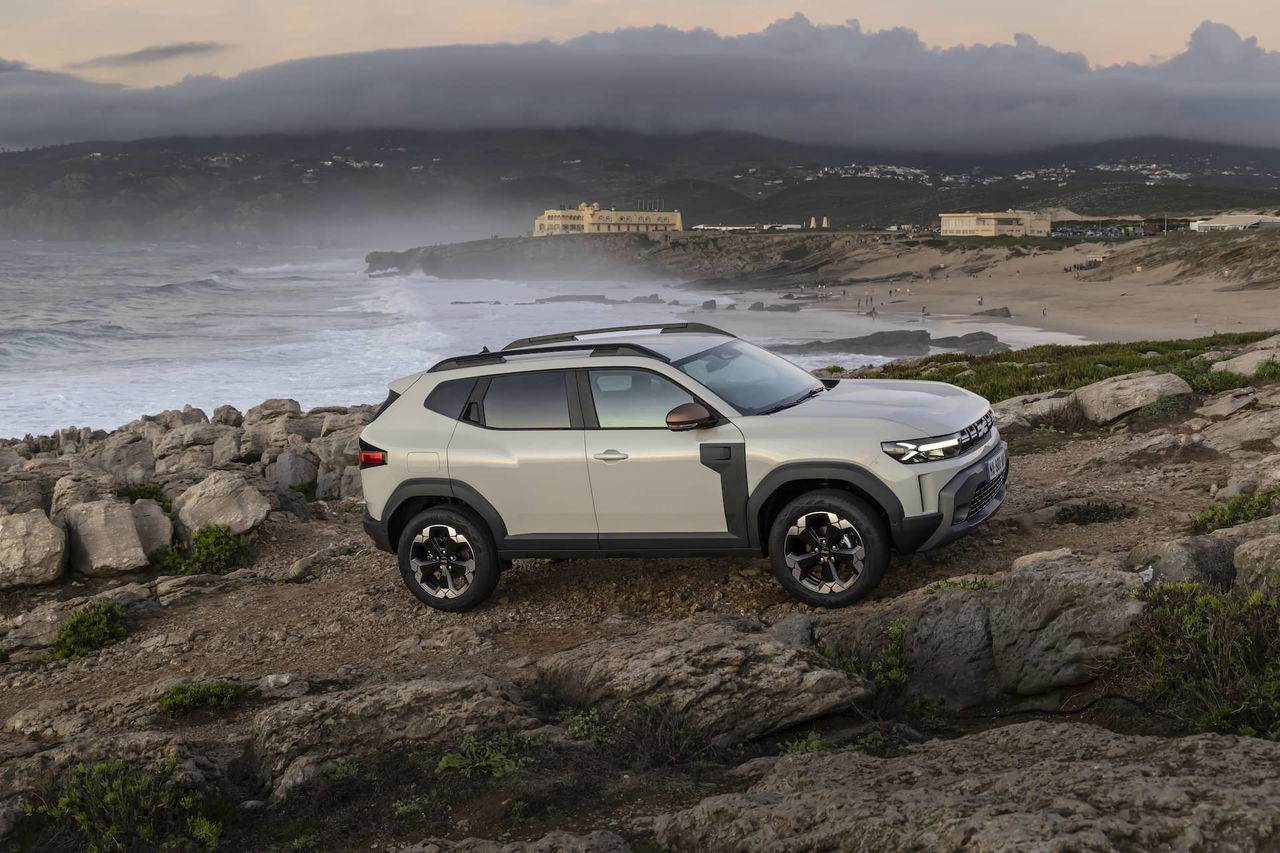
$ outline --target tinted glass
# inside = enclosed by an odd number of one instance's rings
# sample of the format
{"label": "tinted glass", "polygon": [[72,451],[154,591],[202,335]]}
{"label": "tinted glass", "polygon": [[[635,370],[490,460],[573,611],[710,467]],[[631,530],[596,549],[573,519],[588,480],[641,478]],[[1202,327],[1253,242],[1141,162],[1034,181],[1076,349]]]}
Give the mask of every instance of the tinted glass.
{"label": "tinted glass", "polygon": [[666,428],[666,414],[676,406],[693,400],[690,394],[665,378],[649,372],[640,370],[612,369],[589,371],[590,387],[600,428]]}
{"label": "tinted glass", "polygon": [[475,384],[475,378],[468,378],[445,381],[436,386],[429,395],[425,402],[426,408],[434,412],[456,419],[461,417],[463,408]]}
{"label": "tinted glass", "polygon": [[512,429],[569,428],[570,422],[565,374],[561,372],[539,372],[506,375],[492,378],[483,402],[485,425],[493,428]]}
{"label": "tinted glass", "polygon": [[805,395],[823,387],[814,377],[802,368],[778,356],[740,340],[735,340],[677,362],[675,366],[747,415],[758,414],[785,403],[803,399]]}

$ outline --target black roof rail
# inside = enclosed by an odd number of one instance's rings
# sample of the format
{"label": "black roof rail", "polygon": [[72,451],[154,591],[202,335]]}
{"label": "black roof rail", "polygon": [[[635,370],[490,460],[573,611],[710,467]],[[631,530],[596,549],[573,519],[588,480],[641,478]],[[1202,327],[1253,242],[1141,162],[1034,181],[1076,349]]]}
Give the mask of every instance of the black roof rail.
{"label": "black roof rail", "polygon": [[631,343],[603,343],[578,343],[544,347],[513,349],[448,358],[432,366],[427,372],[437,372],[468,367],[505,363],[509,356],[529,355],[562,352],[590,351],[591,356],[630,355],[656,359],[665,362],[671,361],[668,357],[650,348]]}
{"label": "black roof rail", "polygon": [[707,324],[695,322],[684,322],[623,326],[591,329],[523,338],[513,341],[504,347],[502,352],[546,344],[573,341],[582,336],[621,332],[658,330],[662,334],[677,333],[698,333],[713,334],[736,338],[732,333]]}

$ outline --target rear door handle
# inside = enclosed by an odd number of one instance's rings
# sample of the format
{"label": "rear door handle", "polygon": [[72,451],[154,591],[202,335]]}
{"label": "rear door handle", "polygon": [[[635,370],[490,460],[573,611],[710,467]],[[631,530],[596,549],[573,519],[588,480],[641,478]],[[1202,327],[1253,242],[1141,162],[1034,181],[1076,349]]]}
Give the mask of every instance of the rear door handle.
{"label": "rear door handle", "polygon": [[594,454],[595,459],[606,462],[615,462],[625,460],[629,458],[627,454],[614,449],[609,449],[600,453]]}

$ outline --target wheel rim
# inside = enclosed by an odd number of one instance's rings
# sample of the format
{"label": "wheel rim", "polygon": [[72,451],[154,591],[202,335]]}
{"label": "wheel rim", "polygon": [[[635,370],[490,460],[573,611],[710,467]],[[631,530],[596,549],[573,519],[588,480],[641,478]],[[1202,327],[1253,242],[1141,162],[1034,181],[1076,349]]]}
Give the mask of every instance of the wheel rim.
{"label": "wheel rim", "polygon": [[446,599],[455,598],[463,594],[471,587],[475,572],[475,557],[473,549],[464,535],[449,525],[437,524],[426,527],[414,538],[410,551],[409,562],[419,586],[431,596]]}
{"label": "wheel rim", "polygon": [[851,522],[830,512],[813,512],[799,517],[789,529],[784,542],[784,553],[786,564],[794,579],[808,590],[820,594],[838,593],[850,588],[861,574],[865,565],[865,549],[860,535]]}

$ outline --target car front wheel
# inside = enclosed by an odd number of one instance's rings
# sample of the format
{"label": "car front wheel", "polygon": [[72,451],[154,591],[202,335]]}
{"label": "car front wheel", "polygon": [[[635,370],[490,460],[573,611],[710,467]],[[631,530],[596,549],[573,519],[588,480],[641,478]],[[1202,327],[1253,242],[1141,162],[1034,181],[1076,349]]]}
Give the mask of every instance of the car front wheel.
{"label": "car front wheel", "polygon": [[808,605],[832,608],[847,606],[867,596],[879,583],[887,567],[889,554],[888,540],[882,520],[863,500],[843,490],[823,489],[802,495],[788,503],[775,518],[769,540],[770,556],[775,577],[792,596]]}
{"label": "car front wheel", "polygon": [[472,513],[460,507],[443,505],[426,509],[409,521],[400,537],[397,554],[402,577],[409,590],[422,602],[438,610],[457,611],[469,609],[481,603],[490,596],[498,584],[501,569],[496,549],[486,525]]}

